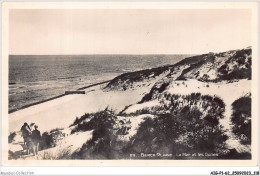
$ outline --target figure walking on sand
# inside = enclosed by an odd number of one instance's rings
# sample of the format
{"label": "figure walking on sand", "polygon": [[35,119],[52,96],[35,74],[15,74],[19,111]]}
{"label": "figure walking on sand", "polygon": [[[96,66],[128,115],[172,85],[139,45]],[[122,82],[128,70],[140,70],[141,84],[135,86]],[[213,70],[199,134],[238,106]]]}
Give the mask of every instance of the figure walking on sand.
{"label": "figure walking on sand", "polygon": [[29,137],[32,132],[31,133],[31,129],[27,123],[25,122],[23,126],[21,128],[22,136],[24,140],[24,145],[26,145],[26,141],[27,142]]}
{"label": "figure walking on sand", "polygon": [[41,134],[39,130],[38,131],[38,126],[36,125],[33,127],[36,128],[32,131],[31,140],[32,138],[33,148],[33,155],[37,154],[36,155],[38,154],[40,139],[41,141]]}

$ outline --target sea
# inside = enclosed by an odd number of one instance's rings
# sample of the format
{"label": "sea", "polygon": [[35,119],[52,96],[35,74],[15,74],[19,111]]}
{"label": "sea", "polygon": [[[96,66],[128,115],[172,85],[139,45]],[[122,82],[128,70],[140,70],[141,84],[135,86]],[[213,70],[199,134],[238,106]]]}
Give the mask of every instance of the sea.
{"label": "sea", "polygon": [[9,55],[9,112],[13,112],[31,104],[43,101],[50,98],[58,96],[69,90],[76,90],[83,87],[112,79],[119,75],[124,73],[157,67],[167,65],[172,65],[189,56],[187,55]]}

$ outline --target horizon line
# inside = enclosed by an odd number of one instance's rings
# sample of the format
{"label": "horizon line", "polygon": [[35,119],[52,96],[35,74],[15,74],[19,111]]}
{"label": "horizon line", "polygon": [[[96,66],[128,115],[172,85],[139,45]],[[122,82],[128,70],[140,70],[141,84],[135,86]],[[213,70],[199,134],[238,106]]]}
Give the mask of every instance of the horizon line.
{"label": "horizon line", "polygon": [[166,54],[160,53],[162,54],[154,54],[150,53],[140,54],[104,54],[106,53],[102,54],[8,54],[8,56],[86,56],[101,55],[99,56],[104,55],[141,55],[139,56],[148,55],[200,55],[212,53],[219,53],[231,51],[245,49],[251,48],[252,50],[252,46],[251,45],[246,47],[241,48],[225,50],[226,51],[220,51],[216,52],[212,51],[200,53],[184,53],[186,54],[182,53],[176,54],[172,53]]}

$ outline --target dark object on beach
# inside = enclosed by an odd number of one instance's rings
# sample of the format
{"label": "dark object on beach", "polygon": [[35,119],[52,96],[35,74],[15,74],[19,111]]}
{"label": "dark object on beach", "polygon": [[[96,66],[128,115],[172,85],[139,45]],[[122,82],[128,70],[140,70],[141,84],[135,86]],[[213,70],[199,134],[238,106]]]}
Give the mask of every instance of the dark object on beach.
{"label": "dark object on beach", "polygon": [[110,82],[112,80],[109,80],[105,81],[94,84],[83,87],[82,87],[76,90],[81,90],[92,87],[106,83]]}
{"label": "dark object on beach", "polygon": [[65,91],[65,95],[72,94],[85,94],[85,91]]}

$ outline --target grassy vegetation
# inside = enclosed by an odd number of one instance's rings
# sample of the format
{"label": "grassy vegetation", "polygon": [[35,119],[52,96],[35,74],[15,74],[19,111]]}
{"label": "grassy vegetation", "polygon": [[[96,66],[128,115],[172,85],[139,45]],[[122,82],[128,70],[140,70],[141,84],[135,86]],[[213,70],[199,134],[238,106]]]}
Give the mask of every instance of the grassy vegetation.
{"label": "grassy vegetation", "polygon": [[234,125],[232,129],[235,135],[236,134],[238,136],[242,143],[247,144],[251,144],[251,97],[242,97],[232,103],[232,107],[233,111],[231,120]]}
{"label": "grassy vegetation", "polygon": [[81,151],[75,152],[72,156],[72,158],[81,159],[112,159],[113,157],[111,150],[111,141],[116,138],[116,136],[113,132],[113,127],[115,124],[117,118],[115,114],[112,110],[108,110],[106,109],[107,110],[96,112],[98,113],[92,114],[95,116],[88,123],[84,123],[84,125],[79,127],[80,124],[78,124],[74,131],[93,130],[93,134],[92,139],[84,144],[80,150]]}
{"label": "grassy vegetation", "polygon": [[163,83],[159,85],[153,86],[149,93],[145,95],[139,103],[143,103],[143,102],[151,100],[154,93],[157,92],[155,93],[159,93],[163,92],[168,86],[169,84],[170,83],[167,82]]}
{"label": "grassy vegetation", "polygon": [[[130,141],[126,147],[128,153],[162,153],[169,153],[173,154],[186,152],[189,153],[203,153],[208,152],[213,153],[217,153],[221,156],[221,150],[225,149],[225,142],[227,138],[224,133],[222,127],[211,121],[211,117],[201,119],[201,114],[199,110],[195,109],[184,109],[180,113],[176,115],[170,114],[164,114],[158,115],[158,118],[151,119],[151,118],[146,119],[140,126],[136,135],[132,137]],[[184,156],[180,156],[172,155],[170,159],[190,159],[191,157]],[[212,158],[218,158],[217,156]]]}
{"label": "grassy vegetation", "polygon": [[[250,49],[244,49],[242,50],[234,51],[233,50],[234,54],[230,56],[226,62],[217,70],[219,73],[219,77],[213,80],[209,80],[209,75],[205,74],[200,78],[199,79],[199,80],[204,81],[210,81],[217,82],[223,80],[244,79],[251,79],[251,58],[252,50]],[[181,74],[177,79],[178,80],[184,80],[186,79],[185,74],[195,69],[200,67],[208,62],[213,62],[215,57],[224,57],[226,53],[218,53],[220,54],[212,55],[210,54],[206,55],[196,56],[189,58],[187,58],[178,63],[178,65],[189,65],[189,67],[183,70]],[[228,65],[231,65],[235,63],[238,65],[231,69]],[[199,72],[197,72],[194,78],[197,78]],[[238,67],[243,66],[245,67],[240,68]],[[247,56],[248,58],[247,62],[246,60]]]}
{"label": "grassy vegetation", "polygon": [[43,150],[48,149],[54,147],[56,147],[58,141],[65,137],[65,134],[61,131],[65,128],[56,128],[54,129],[53,129],[48,132],[47,131],[42,133],[42,134],[39,145],[39,150]]}
{"label": "grassy vegetation", "polygon": [[81,123],[87,119],[89,119],[93,117],[94,113],[85,113],[84,115],[79,118],[77,116],[76,118],[72,124],[71,123],[70,127],[77,125]]}
{"label": "grassy vegetation", "polygon": [[251,67],[249,70],[249,68],[247,69],[235,69],[231,72],[227,74],[222,75],[221,78],[223,80],[241,79],[247,79],[251,80],[252,75],[251,74]]}
{"label": "grassy vegetation", "polygon": [[128,88],[124,85],[126,85],[131,88],[131,84],[134,82],[138,82],[148,78],[152,75],[154,77],[158,76],[166,71],[172,71],[176,69],[178,69],[179,66],[186,65],[191,65],[188,69],[183,72],[184,75],[184,73],[189,71],[189,69],[192,69],[201,65],[202,64],[204,59],[210,57],[212,57],[207,54],[202,55],[196,56],[186,58],[177,63],[173,65],[170,65],[149,69],[138,71],[125,73],[121,75],[120,75],[109,82],[109,84],[104,88],[115,89],[116,89],[118,85],[122,85],[119,87],[123,87],[124,90]]}
{"label": "grassy vegetation", "polygon": [[[225,105],[223,101],[218,97],[214,97],[207,95],[202,95],[199,93],[193,93],[189,95],[180,95],[176,94],[164,93],[157,97],[160,103],[160,105],[149,107],[143,108],[129,114],[121,113],[123,115],[131,115],[131,116],[135,115],[135,116],[143,114],[152,114],[156,115],[161,114],[167,112],[171,112],[172,114],[176,114],[183,109],[188,108],[195,108],[199,109],[203,114],[203,118],[207,115],[209,115],[218,119],[219,119],[223,118],[223,114],[225,110]],[[149,99],[145,99],[145,101],[149,101]]]}
{"label": "grassy vegetation", "polygon": [[54,147],[56,146],[54,136],[52,133],[44,132],[42,135],[39,147],[39,150],[43,150]]}
{"label": "grassy vegetation", "polygon": [[157,106],[159,105],[156,106],[146,107],[135,111],[130,113],[121,112],[119,115],[121,116],[125,116],[129,117],[134,116],[138,116],[144,114],[151,114],[155,115],[159,114],[164,111],[165,111],[165,107],[163,106]]}
{"label": "grassy vegetation", "polygon": [[203,61],[203,58],[207,56],[209,54],[204,54],[202,55],[194,56],[186,58],[175,64],[174,66],[188,65],[195,64],[199,63],[202,59]]}
{"label": "grassy vegetation", "polygon": [[55,153],[48,151],[44,151],[42,159],[45,160],[66,160],[71,159],[71,153],[70,149],[66,148],[60,148],[56,151],[55,152]]}
{"label": "grassy vegetation", "polygon": [[57,128],[50,130],[50,133],[54,133],[62,130],[65,128]]}
{"label": "grassy vegetation", "polygon": [[8,143],[11,143],[14,139],[15,135],[16,137],[16,132],[13,132],[9,134],[8,139]]}
{"label": "grassy vegetation", "polygon": [[[127,141],[118,140],[118,135],[124,135],[128,133],[129,128],[122,123],[120,128],[114,128],[117,123],[117,115],[112,111],[106,110],[91,114],[91,120],[85,123],[81,121],[74,125],[74,132],[79,131],[94,130],[92,139],[85,143],[78,152],[73,153],[72,158],[77,159],[126,159],[130,157],[130,154],[151,153],[170,153],[191,152],[204,153],[206,152],[219,154],[210,158],[218,158],[224,155],[223,150],[225,150],[225,142],[227,137],[224,133],[222,126],[219,125],[219,119],[223,117],[223,109],[225,105],[222,100],[216,97],[206,96],[196,93],[194,93],[186,96],[166,94],[163,98],[172,103],[169,105],[164,104],[165,106],[142,110],[142,112],[136,112],[135,116],[141,113],[154,114],[155,118],[149,118],[147,117],[138,129],[137,133]],[[202,106],[191,106],[189,105],[181,106],[176,110],[176,105],[178,104],[180,99],[187,101],[194,105],[199,104]],[[190,157],[184,156],[178,156],[172,155],[170,159],[190,159]],[[204,111],[206,111],[200,107],[208,108],[206,115]],[[156,157],[153,159],[165,159],[162,157]],[[170,113],[165,113],[167,109]],[[165,108],[160,110],[157,108]]]}
{"label": "grassy vegetation", "polygon": [[[195,56],[191,58],[186,58],[191,60],[192,61],[185,60],[187,61],[183,60],[184,61],[180,63],[183,63],[185,65],[189,65],[189,67],[183,70],[181,74],[177,79],[178,80],[186,80],[186,78],[185,74],[195,69],[199,68],[204,64],[208,62],[213,62],[215,57],[213,56],[215,55],[208,54],[204,54],[206,55]],[[204,75],[200,80],[204,81],[208,81],[208,75],[204,74]],[[196,75],[198,76],[198,72]],[[178,64],[180,64],[179,62]]]}
{"label": "grassy vegetation", "polygon": [[[82,146],[79,152],[75,152],[72,156],[73,159],[125,159],[130,158],[130,154],[151,153],[170,153],[172,154],[185,152],[190,153],[194,152],[197,153],[216,153],[220,156],[215,156],[210,158],[219,158],[222,154],[222,152],[225,148],[225,142],[227,138],[224,133],[222,127],[218,125],[218,120],[211,116],[201,119],[201,112],[197,109],[190,109],[186,107],[179,114],[175,115],[169,113],[167,114],[159,114],[155,119],[147,118],[141,124],[136,134],[128,141],[121,141],[117,139],[117,130],[113,129],[113,124],[107,121],[102,121],[102,127],[94,129],[93,138]],[[169,159],[191,159],[191,157],[172,155]],[[154,157],[154,159],[166,159],[163,157]],[[204,157],[200,157],[201,160]]]}
{"label": "grassy vegetation", "polygon": [[[118,135],[127,135],[129,128],[122,123],[118,127],[117,115],[112,111],[106,110],[91,114],[92,118],[85,124],[81,122],[75,125],[75,131],[94,130],[92,139],[86,142],[79,151],[73,153],[71,157],[73,159],[163,159],[247,159],[251,157],[249,153],[239,153],[234,149],[227,149],[225,141],[228,139],[223,128],[218,122],[223,116],[225,105],[220,98],[207,95],[202,95],[199,93],[193,93],[189,95],[177,95],[165,94],[161,96],[162,100],[163,106],[144,109],[130,115],[153,114],[155,118],[146,117],[140,125],[136,133],[128,140],[119,140]],[[241,134],[247,136],[247,140],[242,142],[251,143],[251,133],[249,133],[251,126],[251,119],[246,118],[252,113],[249,110],[251,99],[247,97],[243,97],[232,104],[233,108],[232,122],[234,123],[233,132],[239,136]],[[162,156],[131,158],[130,154],[140,155],[140,153],[147,153],[174,154],[170,156]],[[207,156],[175,155],[179,153],[215,153],[211,157]],[[79,124],[84,124],[84,127],[78,128]],[[189,101],[189,105],[184,103]],[[162,110],[157,109],[162,107]]]}
{"label": "grassy vegetation", "polygon": [[[175,74],[181,71],[180,67],[185,66],[180,75],[176,80],[186,80],[186,74],[208,63],[214,63],[216,57],[229,57],[223,65],[218,68],[214,68],[218,73],[217,78],[211,80],[208,74],[206,73],[201,77],[199,77],[199,71],[195,73],[193,79],[197,79],[201,81],[209,81],[216,82],[224,80],[243,79],[247,78],[251,80],[251,59],[252,49],[244,49],[242,50],[233,51],[214,54],[210,53],[186,58],[175,64],[170,66],[164,66],[156,68],[149,69],[133,72],[125,73],[117,77],[112,80],[107,84],[106,88],[113,89],[121,89],[125,90],[131,88],[132,88],[134,82],[138,82],[143,81],[146,79],[154,78],[167,71],[170,71],[169,75]],[[229,68],[229,65],[232,65],[233,63],[237,63],[237,67]],[[249,58],[246,60],[247,56]]]}
{"label": "grassy vegetation", "polygon": [[[116,117],[114,112],[115,111],[106,109],[106,110],[88,114],[83,115],[80,119],[76,119],[73,124],[74,128],[71,130],[71,134],[81,131],[88,131],[98,129],[105,127],[104,125],[109,125],[109,126],[115,123],[115,119]],[[88,121],[83,121],[86,119],[91,119]]]}
{"label": "grassy vegetation", "polygon": [[[155,77],[158,76],[166,71],[171,69],[173,67],[171,66],[164,66],[160,67],[149,69],[133,72],[125,73],[117,77],[110,81],[108,85],[104,88],[115,89],[116,89],[118,85],[119,85],[124,88],[124,90],[131,86],[133,82],[144,81],[142,80],[149,78],[152,74],[154,78]],[[124,85],[121,84],[124,83],[128,86],[127,87]]]}
{"label": "grassy vegetation", "polygon": [[[236,51],[234,55],[233,55],[226,61],[224,65],[221,66],[218,70],[220,74],[220,78],[218,78],[223,80],[242,79],[250,79],[251,81],[251,71],[252,57],[251,59],[252,50],[250,49],[243,49],[245,50],[240,50]],[[228,65],[232,63],[237,63],[231,71]],[[239,66],[244,66],[243,68],[239,68]],[[246,62],[246,58],[248,57],[248,59]]]}

